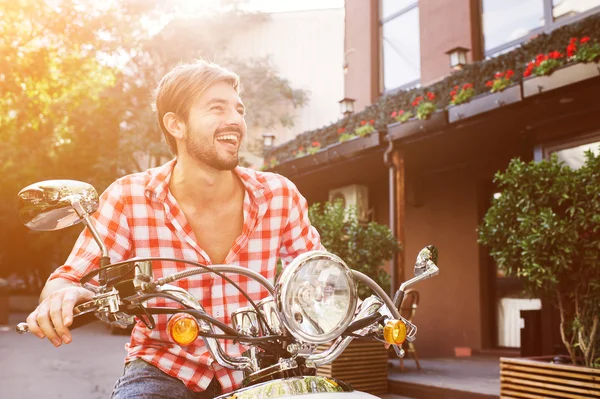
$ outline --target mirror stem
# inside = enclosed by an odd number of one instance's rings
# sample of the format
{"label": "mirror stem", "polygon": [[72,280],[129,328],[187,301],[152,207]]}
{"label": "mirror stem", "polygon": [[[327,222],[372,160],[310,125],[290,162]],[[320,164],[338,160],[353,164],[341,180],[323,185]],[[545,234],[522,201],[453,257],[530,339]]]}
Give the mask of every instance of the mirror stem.
{"label": "mirror stem", "polygon": [[[83,208],[78,200],[71,201],[73,207],[82,220],[82,222],[89,230],[100,249],[101,250],[100,267],[102,269],[110,265],[110,259],[108,253],[107,247],[100,238],[98,233],[94,226],[92,221],[88,214]],[[99,276],[99,285],[103,286],[106,282],[106,276],[104,271],[100,271]]]}

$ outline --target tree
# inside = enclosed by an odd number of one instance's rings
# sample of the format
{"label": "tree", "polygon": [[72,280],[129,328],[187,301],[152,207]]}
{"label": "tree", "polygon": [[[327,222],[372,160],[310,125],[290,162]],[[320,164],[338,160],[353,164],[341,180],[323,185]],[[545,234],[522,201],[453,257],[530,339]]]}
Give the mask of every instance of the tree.
{"label": "tree", "polygon": [[479,241],[489,248],[490,254],[498,266],[509,275],[520,277],[529,295],[554,299],[561,315],[560,331],[562,340],[575,365],[580,354],[586,366],[598,367],[599,342],[600,270],[600,176],[600,158],[588,151],[586,164],[581,168],[574,170],[560,162],[556,156],[540,162],[525,163],[517,159],[512,160],[505,172],[496,174],[495,181],[502,192],[487,212],[479,231]]}
{"label": "tree", "polygon": [[[75,227],[59,233],[28,232],[17,217],[16,196],[21,188],[36,181],[63,178],[87,181],[101,191],[118,176],[143,169],[151,165],[140,163],[140,154],[148,157],[154,165],[169,154],[151,108],[152,93],[160,77],[178,63],[190,61],[198,57],[214,58],[218,54],[224,54],[232,33],[242,33],[245,27],[265,20],[266,16],[242,13],[235,7],[224,13],[200,19],[187,17],[192,3],[157,0],[116,0],[108,2],[85,0],[15,0],[0,2],[0,170],[2,177],[0,196],[0,241],[11,245],[0,245],[0,274],[41,275],[43,280],[51,269],[64,261],[81,227]],[[306,92],[291,89],[289,82],[281,79],[266,60],[244,62],[228,58],[228,63],[241,74],[246,88],[244,100],[258,109],[248,117],[251,128],[268,127],[275,123],[290,124],[289,109],[306,103]],[[230,32],[221,37],[214,32]]]}

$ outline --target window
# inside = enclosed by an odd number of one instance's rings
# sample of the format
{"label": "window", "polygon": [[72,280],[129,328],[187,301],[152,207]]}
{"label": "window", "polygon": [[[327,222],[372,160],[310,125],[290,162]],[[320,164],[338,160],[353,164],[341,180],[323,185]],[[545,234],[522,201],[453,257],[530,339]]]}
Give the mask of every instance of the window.
{"label": "window", "polygon": [[381,22],[383,85],[385,91],[411,86],[418,84],[420,76],[419,10],[417,2],[413,0],[381,0]]}
{"label": "window", "polygon": [[519,45],[523,42],[542,32],[549,32],[558,27],[600,11],[600,0],[481,0],[482,10],[482,19],[484,39],[484,49],[487,57],[497,55],[508,49]]}
{"label": "window", "polygon": [[549,158],[551,154],[556,154],[558,158],[573,169],[577,169],[584,165],[585,161],[585,152],[591,151],[597,156],[600,152],[600,137],[597,133],[592,135],[583,137],[575,141],[570,141],[548,146],[544,146],[543,152],[539,152],[542,146],[538,146],[538,154],[535,158],[538,160],[542,158]]}

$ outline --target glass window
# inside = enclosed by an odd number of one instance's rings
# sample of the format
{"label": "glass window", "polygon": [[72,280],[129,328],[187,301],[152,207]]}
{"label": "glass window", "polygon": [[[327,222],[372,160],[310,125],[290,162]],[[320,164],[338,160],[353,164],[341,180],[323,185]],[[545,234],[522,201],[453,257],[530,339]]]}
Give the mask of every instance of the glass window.
{"label": "glass window", "polygon": [[416,3],[416,0],[381,0],[381,19],[384,19]]}
{"label": "glass window", "polygon": [[574,169],[577,169],[584,165],[586,159],[585,156],[585,152],[591,151],[597,156],[600,152],[600,142],[596,142],[594,143],[586,144],[568,148],[562,149],[555,152],[560,160],[562,161],[567,165]]}
{"label": "glass window", "polygon": [[544,7],[543,0],[482,0],[483,18],[483,29],[486,52],[504,44],[527,36],[534,30],[544,26]]}
{"label": "glass window", "polygon": [[385,22],[382,27],[382,38],[384,89],[389,90],[415,81],[420,78],[420,69],[419,16],[418,6],[409,10],[390,20]]}
{"label": "glass window", "polygon": [[600,6],[600,0],[552,0],[552,9],[553,17],[555,21],[570,17],[575,15],[589,10],[596,7]]}

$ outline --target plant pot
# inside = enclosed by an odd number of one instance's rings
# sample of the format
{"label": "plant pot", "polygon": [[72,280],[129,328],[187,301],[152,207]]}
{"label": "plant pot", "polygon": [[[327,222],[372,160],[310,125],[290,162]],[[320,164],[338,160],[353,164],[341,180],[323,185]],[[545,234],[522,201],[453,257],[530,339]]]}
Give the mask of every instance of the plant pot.
{"label": "plant pot", "polygon": [[345,158],[349,158],[355,154],[370,148],[379,146],[381,142],[380,134],[376,131],[364,137],[357,137],[347,141],[331,145],[327,148],[329,161]]}
{"label": "plant pot", "polygon": [[522,100],[521,92],[521,88],[519,84],[515,84],[506,88],[502,91],[494,93],[483,93],[476,96],[466,103],[454,106],[448,107],[448,119],[449,123],[453,123],[508,105]]}
{"label": "plant pot", "polygon": [[523,97],[530,97],[569,85],[581,81],[600,76],[600,65],[597,63],[576,63],[566,65],[554,71],[551,75],[545,76],[534,76],[523,80]]}
{"label": "plant pot", "polygon": [[559,364],[549,363],[554,357],[521,358],[500,358],[501,390],[501,397],[520,398],[596,398],[600,397],[600,369],[591,368],[569,364]]}
{"label": "plant pot", "polygon": [[292,175],[300,171],[309,169],[319,165],[327,164],[328,160],[328,154],[327,149],[320,149],[317,153],[310,155],[305,155],[301,157],[285,161],[280,164],[275,168],[272,169],[284,175]]}
{"label": "plant pot", "polygon": [[430,118],[426,120],[412,119],[405,122],[404,123],[398,122],[388,125],[388,134],[392,140],[402,139],[419,134],[423,135],[424,134],[441,130],[448,124],[447,119],[447,111],[438,111],[432,114]]}
{"label": "plant pot", "polygon": [[[382,342],[371,340],[353,340],[350,344],[338,358],[331,363],[318,368],[317,374],[323,376],[336,378],[351,385],[356,390],[366,392],[376,395],[387,393],[388,377],[388,360],[387,351]],[[318,346],[318,351],[323,351],[329,348],[331,344],[324,344]]]}

